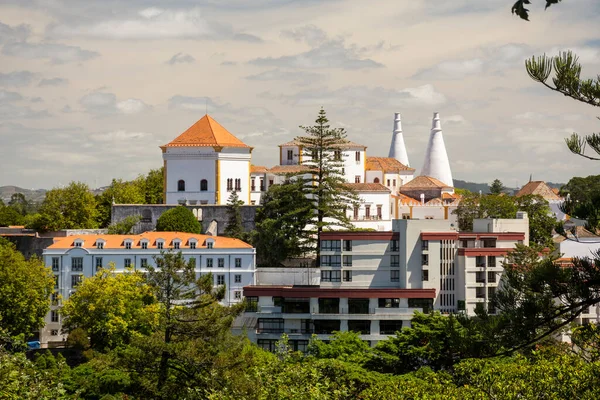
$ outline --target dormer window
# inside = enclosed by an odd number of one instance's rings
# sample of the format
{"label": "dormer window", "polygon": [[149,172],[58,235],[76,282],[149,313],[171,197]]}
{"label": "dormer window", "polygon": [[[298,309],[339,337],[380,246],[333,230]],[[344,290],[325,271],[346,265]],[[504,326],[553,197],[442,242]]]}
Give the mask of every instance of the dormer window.
{"label": "dormer window", "polygon": [[80,239],[78,239],[74,241],[74,246],[77,247],[83,247],[83,241]]}
{"label": "dormer window", "polygon": [[214,239],[210,238],[212,239],[207,239],[206,242],[207,249],[212,249],[214,245]]}
{"label": "dormer window", "polygon": [[191,240],[190,239],[189,244],[190,249],[196,249],[197,244],[196,240]]}
{"label": "dormer window", "polygon": [[131,249],[132,247],[132,240],[130,239],[126,239],[124,242],[125,249]]}
{"label": "dormer window", "polygon": [[96,244],[97,249],[103,249],[104,247],[104,242],[102,241],[97,241]]}
{"label": "dormer window", "polygon": [[148,241],[146,240],[144,240],[140,242],[142,250],[143,249],[148,249]]}
{"label": "dormer window", "polygon": [[164,247],[164,242],[162,241],[157,241],[156,244],[157,244],[157,248],[159,249],[163,249]]}
{"label": "dormer window", "polygon": [[178,240],[173,240],[173,248],[176,249],[180,249],[181,241],[177,239]]}

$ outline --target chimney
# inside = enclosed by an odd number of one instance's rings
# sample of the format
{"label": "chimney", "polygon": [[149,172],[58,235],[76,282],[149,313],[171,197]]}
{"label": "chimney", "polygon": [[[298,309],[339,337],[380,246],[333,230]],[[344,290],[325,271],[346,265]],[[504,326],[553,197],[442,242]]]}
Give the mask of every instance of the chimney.
{"label": "chimney", "polygon": [[420,195],[421,204],[424,205],[425,203],[425,196],[423,193],[421,194]]}
{"label": "chimney", "polygon": [[435,112],[433,116],[432,127],[426,152],[423,167],[421,173],[422,176],[428,176],[436,179],[453,188],[453,180],[447,153],[446,150],[438,112]]}
{"label": "chimney", "polygon": [[402,126],[401,121],[401,117],[400,113],[395,113],[393,133],[391,145],[389,153],[389,157],[397,160],[403,164],[409,167],[409,162],[403,136]]}

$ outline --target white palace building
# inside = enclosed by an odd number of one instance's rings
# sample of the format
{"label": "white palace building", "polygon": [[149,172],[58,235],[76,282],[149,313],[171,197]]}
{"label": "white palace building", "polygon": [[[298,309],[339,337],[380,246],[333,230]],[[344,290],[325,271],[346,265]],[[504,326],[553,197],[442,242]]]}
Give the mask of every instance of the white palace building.
{"label": "white palace building", "polygon": [[[342,172],[349,186],[356,191],[360,198],[360,205],[347,212],[356,227],[388,231],[392,229],[392,220],[413,218],[454,220],[452,213],[461,198],[454,194],[451,170],[445,146],[438,112],[434,114],[431,132],[421,175],[415,178],[415,169],[410,167],[404,141],[400,114],[395,113],[391,144],[388,157],[368,156],[366,146],[347,140],[337,151],[344,164]],[[224,205],[233,191],[238,192],[238,198],[248,205],[259,205],[263,194],[274,184],[282,183],[287,173],[300,172],[305,168],[303,161],[308,155],[296,139],[279,145],[279,164],[271,168],[251,164],[252,147],[248,146],[229,132],[209,115],[205,116],[168,144],[162,146],[165,175],[165,189],[164,198],[166,204],[209,204]]]}

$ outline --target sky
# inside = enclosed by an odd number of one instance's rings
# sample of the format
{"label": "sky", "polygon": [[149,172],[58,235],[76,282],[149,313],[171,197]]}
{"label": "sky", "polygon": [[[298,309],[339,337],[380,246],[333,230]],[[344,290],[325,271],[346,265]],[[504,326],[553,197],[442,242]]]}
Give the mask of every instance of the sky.
{"label": "sky", "polygon": [[395,112],[402,113],[403,129],[411,167],[421,170],[433,112],[439,112],[454,179],[488,183],[497,177],[510,187],[526,184],[531,174],[535,180],[566,182],[572,177],[597,174],[600,164],[571,154],[563,142],[573,131],[584,135],[599,131],[598,110],[546,89],[528,77],[523,61],[532,56],[572,49],[579,55],[585,77],[596,77],[600,70],[600,1],[574,0],[543,9],[543,0],[532,0],[530,23],[511,15],[512,0],[372,0],[160,0],[0,0],[0,185],[48,189],[80,180],[93,187],[108,185],[113,178],[131,179],[163,164],[159,146],[173,140],[207,112],[237,137],[253,147],[253,164],[271,167],[279,162],[278,145],[304,133],[299,127],[313,124],[320,107],[324,107],[333,127],[345,127],[349,140],[366,145],[369,156],[388,156]]}

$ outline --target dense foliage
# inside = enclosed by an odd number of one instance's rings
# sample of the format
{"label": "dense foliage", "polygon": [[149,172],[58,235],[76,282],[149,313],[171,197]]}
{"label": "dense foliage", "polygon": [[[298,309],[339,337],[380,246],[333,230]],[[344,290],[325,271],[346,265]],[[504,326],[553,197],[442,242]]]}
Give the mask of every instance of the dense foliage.
{"label": "dense foliage", "polygon": [[159,217],[156,224],[156,231],[173,231],[195,233],[201,233],[202,227],[200,223],[190,210],[184,206],[179,206],[168,210]]}

